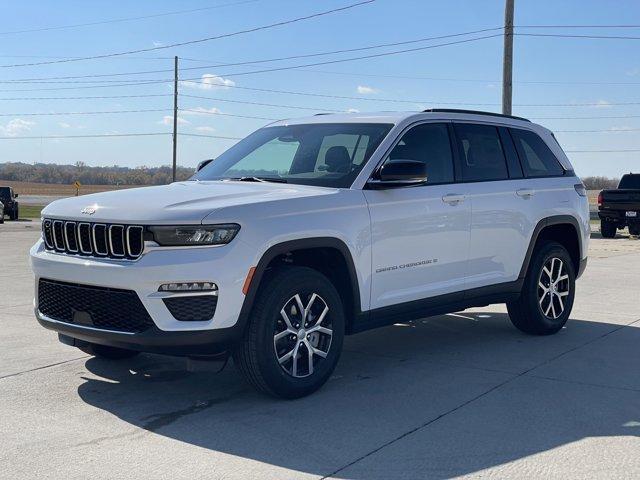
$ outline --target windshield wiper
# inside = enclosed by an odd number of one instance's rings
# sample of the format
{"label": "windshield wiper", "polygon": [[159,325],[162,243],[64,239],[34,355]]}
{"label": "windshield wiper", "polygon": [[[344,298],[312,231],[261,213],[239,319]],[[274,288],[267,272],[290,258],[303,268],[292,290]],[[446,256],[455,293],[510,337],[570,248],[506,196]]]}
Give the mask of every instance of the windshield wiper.
{"label": "windshield wiper", "polygon": [[268,182],[283,183],[287,183],[287,180],[285,179],[273,177],[267,177],[247,176],[237,177],[227,178],[230,180],[240,181],[253,182]]}

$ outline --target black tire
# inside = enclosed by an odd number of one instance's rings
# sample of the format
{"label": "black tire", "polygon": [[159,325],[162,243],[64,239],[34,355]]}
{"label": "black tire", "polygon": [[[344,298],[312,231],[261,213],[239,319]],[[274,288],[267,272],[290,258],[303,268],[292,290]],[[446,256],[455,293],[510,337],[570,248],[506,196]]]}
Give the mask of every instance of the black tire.
{"label": "black tire", "polygon": [[11,220],[15,221],[19,219],[19,210],[17,206],[12,213],[11,217]]}
{"label": "black tire", "polygon": [[78,348],[85,353],[104,359],[117,360],[132,358],[138,355],[140,352],[132,350],[128,350],[119,348],[96,344],[88,343]]}
{"label": "black tire", "polygon": [[[535,335],[548,335],[556,333],[564,326],[568,319],[573,305],[575,294],[575,269],[571,258],[564,246],[555,242],[547,242],[537,247],[532,257],[524,282],[520,297],[515,301],[506,304],[510,318],[515,327],[525,333]],[[561,280],[548,294],[539,286],[540,282],[548,286],[547,275],[543,270],[546,266],[548,272],[550,263],[556,267],[552,269],[553,276],[557,274],[557,278],[567,276],[566,280]],[[561,304],[564,309],[558,314]],[[559,297],[567,290],[566,296]],[[561,260],[561,265],[556,261]]]}
{"label": "black tire", "polygon": [[0,216],[0,224],[4,224],[4,214],[3,214],[1,215]]}
{"label": "black tire", "polygon": [[617,225],[614,223],[603,220],[601,220],[601,229],[600,227],[601,234],[603,238],[615,238],[617,229]]}
{"label": "black tire", "polygon": [[629,225],[629,227],[628,227],[630,235],[635,236],[640,236],[640,225]]}
{"label": "black tire", "polygon": [[[233,351],[234,362],[248,382],[258,390],[273,396],[290,399],[306,396],[320,388],[328,379],[334,370],[340,356],[344,337],[345,321],[341,298],[332,283],[318,271],[305,267],[287,266],[278,269],[263,280],[253,306],[248,326],[243,338]],[[294,329],[304,321],[305,317],[297,314],[295,295],[300,297],[302,305],[309,310],[309,329],[319,325],[320,310],[329,309],[321,321],[323,327],[332,331],[331,335],[324,333],[309,333],[302,339],[292,333],[284,333],[287,328],[281,310],[288,311],[287,319]],[[312,373],[309,367],[309,350],[307,344],[327,355],[323,357],[311,352]],[[278,332],[285,335],[276,341],[274,337]],[[303,374],[307,376],[294,376],[294,372]],[[278,359],[289,358],[281,364]],[[312,294],[317,294],[311,303]],[[292,367],[295,360],[296,370]],[[294,358],[293,351],[298,353]]]}

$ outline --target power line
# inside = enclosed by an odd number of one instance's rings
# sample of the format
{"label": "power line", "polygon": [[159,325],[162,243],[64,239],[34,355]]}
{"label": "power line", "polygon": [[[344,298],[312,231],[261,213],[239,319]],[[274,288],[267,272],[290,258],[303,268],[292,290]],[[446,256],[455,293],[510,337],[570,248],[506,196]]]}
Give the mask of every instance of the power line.
{"label": "power line", "polygon": [[640,149],[623,149],[619,150],[563,150],[567,153],[631,153],[640,152]]}
{"label": "power line", "polygon": [[[149,133],[128,133],[106,134],[67,135],[51,135],[35,136],[37,135],[25,136],[0,137],[0,140],[15,140],[38,139],[68,139],[91,138],[105,138],[128,137],[166,136],[171,135],[171,132],[151,132]],[[180,133],[179,135],[198,137],[204,137],[228,140],[241,140],[243,137],[238,137],[185,133]]]}
{"label": "power line", "polygon": [[100,59],[105,58],[160,50],[196,44],[240,35],[265,30],[315,18],[343,11],[367,4],[373,3],[376,0],[363,0],[345,6],[319,12],[312,14],[291,19],[229,33],[193,40],[165,45],[146,48],[85,57],[81,57],[74,59],[56,60],[19,64],[0,65],[1,68],[43,65],[73,62],[84,60]]}
{"label": "power line", "polygon": [[180,97],[192,98],[216,101],[223,102],[243,104],[272,107],[281,108],[287,108],[301,110],[309,110],[327,112],[334,113],[338,111],[319,107],[308,107],[293,105],[277,104],[260,102],[248,101],[225,99],[186,94],[181,94]]}
{"label": "power line", "polygon": [[[386,78],[398,79],[421,80],[456,82],[485,83],[499,83],[500,79],[478,79],[446,77],[436,77],[425,75],[395,74],[377,74],[354,72],[343,72],[314,69],[300,69],[299,72],[317,73],[335,75],[339,75],[359,77]],[[640,82],[631,82],[585,81],[557,81],[535,80],[524,80],[518,81],[514,80],[513,83],[522,84],[539,84],[562,85],[640,85]]]}
{"label": "power line", "polygon": [[[179,71],[186,71],[235,66],[240,66],[274,62],[296,59],[339,54],[395,46],[410,44],[455,37],[464,36],[491,31],[499,30],[503,27],[495,27],[444,35],[427,37],[403,41],[370,45],[354,48],[287,56],[238,62],[226,63],[208,61],[214,64],[205,66],[193,67],[183,67]],[[36,78],[27,78],[11,79],[3,81],[1,83],[22,82],[26,82],[40,80],[60,80],[84,78],[96,78],[118,76],[163,73],[172,72],[174,69],[158,69],[152,70],[114,73],[108,74],[97,74],[74,76],[42,77]]]}
{"label": "power line", "polygon": [[195,114],[213,115],[222,116],[241,118],[250,119],[267,120],[272,121],[279,120],[278,118],[266,117],[255,116],[235,114],[226,113],[215,111],[209,111],[202,109],[191,109],[179,108],[179,111],[185,112],[189,112]]}
{"label": "power line", "polygon": [[170,132],[152,132],[150,133],[127,133],[105,134],[68,135],[53,135],[35,136],[37,135],[26,136],[0,137],[0,140],[11,140],[34,139],[67,139],[90,138],[126,137],[134,137],[153,136],[170,135]]}
{"label": "power line", "polygon": [[618,133],[635,132],[640,131],[640,128],[621,128],[619,129],[608,129],[574,130],[554,130],[555,133]]}
{"label": "power line", "polygon": [[619,36],[597,35],[590,35],[568,34],[552,34],[530,33],[513,33],[517,36],[538,37],[570,38],[597,39],[604,39],[627,40],[640,40],[640,37],[634,36],[633,37],[627,36]]}
{"label": "power line", "polygon": [[572,116],[560,117],[556,116],[544,117],[530,117],[530,119],[539,120],[585,120],[608,119],[621,119],[636,118],[640,118],[640,115],[622,115],[618,116]]}
{"label": "power line", "polygon": [[72,112],[48,112],[40,113],[36,112],[32,113],[0,113],[0,117],[17,116],[54,116],[77,115],[90,115],[113,114],[137,113],[160,112],[170,111],[171,109],[166,108],[164,109],[149,109],[127,110],[98,111]]}
{"label": "power line", "polygon": [[0,102],[5,101],[30,101],[53,100],[79,100],[108,99],[138,98],[161,97],[174,96],[171,94],[142,94],[140,95],[125,95],[103,96],[86,96],[64,97],[20,97],[0,98]]}
{"label": "power line", "polygon": [[176,15],[191,13],[208,10],[217,9],[225,7],[257,2],[258,0],[244,0],[236,2],[205,7],[194,9],[168,12],[134,17],[130,17],[76,24],[56,26],[19,30],[0,32],[0,35],[5,35],[27,33],[46,31],[57,30],[70,29],[82,27],[125,22],[139,20],[162,17]]}

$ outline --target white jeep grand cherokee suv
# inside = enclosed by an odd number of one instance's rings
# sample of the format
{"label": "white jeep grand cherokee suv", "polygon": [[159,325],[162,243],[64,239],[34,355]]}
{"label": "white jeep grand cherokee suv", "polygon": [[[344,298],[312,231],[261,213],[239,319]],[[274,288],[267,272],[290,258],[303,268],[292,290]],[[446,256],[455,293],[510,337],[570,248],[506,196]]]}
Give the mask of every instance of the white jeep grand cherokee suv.
{"label": "white jeep grand cherokee suv", "polygon": [[146,352],[193,356],[233,354],[234,361],[251,384],[266,393],[289,398],[304,396],[321,387],[337,365],[345,335],[381,326],[493,303],[506,303],[513,324],[525,333],[543,335],[560,331],[570,314],[575,294],[575,281],[585,268],[590,227],[588,203],[582,183],[550,131],[521,118],[481,112],[435,109],[419,113],[340,114],[276,122],[251,134],[216,159],[202,164],[191,180],[167,185],[96,194],[56,201],[43,210],[42,237],[30,251],[36,286],[35,313],[42,326],[57,331],[62,342],[104,358],[123,358]]}

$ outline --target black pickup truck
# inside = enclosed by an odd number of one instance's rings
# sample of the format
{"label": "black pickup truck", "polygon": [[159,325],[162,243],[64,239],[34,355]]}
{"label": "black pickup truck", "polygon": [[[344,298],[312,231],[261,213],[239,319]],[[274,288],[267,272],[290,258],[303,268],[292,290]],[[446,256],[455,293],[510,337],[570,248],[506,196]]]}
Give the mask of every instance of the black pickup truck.
{"label": "black pickup truck", "polygon": [[631,173],[623,175],[617,189],[607,190],[602,190],[598,196],[598,214],[601,221],[601,233],[604,238],[614,238],[617,230],[628,226],[630,235],[640,235],[640,174],[635,174]]}
{"label": "black pickup truck", "polygon": [[12,187],[0,186],[0,200],[4,205],[4,215],[8,215],[11,220],[18,220],[19,216],[19,205],[17,200],[18,194],[15,194]]}

